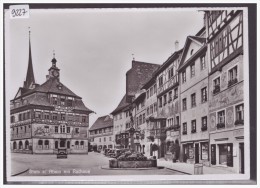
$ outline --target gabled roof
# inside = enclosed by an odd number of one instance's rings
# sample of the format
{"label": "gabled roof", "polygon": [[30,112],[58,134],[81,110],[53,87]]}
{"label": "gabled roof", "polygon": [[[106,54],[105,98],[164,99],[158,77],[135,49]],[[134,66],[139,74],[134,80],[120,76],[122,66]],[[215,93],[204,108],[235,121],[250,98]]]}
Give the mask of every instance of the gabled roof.
{"label": "gabled roof", "polygon": [[[181,69],[183,67],[185,62],[184,61],[187,54],[187,52],[192,41],[196,43],[197,44],[202,47],[204,46],[206,42],[206,38],[197,36],[188,36],[186,39],[186,40],[183,50],[180,61],[179,69]],[[191,58],[195,55],[197,54],[195,53],[189,58]]]}
{"label": "gabled roof", "polygon": [[189,38],[191,38],[193,40],[198,42],[203,45],[206,41],[206,38],[202,37],[194,36],[189,36]]}
{"label": "gabled roof", "polygon": [[113,115],[122,110],[126,107],[130,105],[132,103],[128,103],[126,100],[126,95],[124,95],[124,96],[121,100],[119,104],[113,112],[110,113]]}
{"label": "gabled roof", "polygon": [[137,61],[133,60],[132,63],[132,68],[126,72],[126,96],[134,96],[138,90],[140,90],[147,81],[152,78],[153,74],[160,66],[159,64],[155,64]]}
{"label": "gabled roof", "polygon": [[91,113],[93,112],[93,111],[86,107],[82,100],[80,99],[76,99],[75,101],[75,105],[74,110],[80,110],[87,111]]}
{"label": "gabled roof", "polygon": [[157,76],[159,74],[168,66],[175,60],[180,56],[183,50],[184,49],[180,49],[180,50],[174,52],[161,66],[155,71],[153,76]]}
{"label": "gabled roof", "polygon": [[[82,99],[78,96],[68,88],[59,81],[58,78],[49,78],[46,82],[39,86],[33,89],[26,92],[22,95],[20,97],[28,95],[36,92],[51,93],[63,95],[70,96]],[[60,86],[62,87],[57,87]]]}
{"label": "gabled roof", "polygon": [[108,127],[112,127],[113,125],[113,119],[109,117],[111,116],[107,115],[105,116],[99,117],[89,129],[89,131],[94,130],[95,130]]}
{"label": "gabled roof", "polygon": [[[75,97],[75,105],[73,110],[78,110],[82,111],[93,112],[93,111],[86,107],[83,102],[82,99],[61,83],[59,81],[57,78],[51,78],[46,81],[46,82],[39,86],[31,90],[24,88],[20,88],[16,96],[13,100],[17,99],[22,97],[27,100],[29,105],[46,106],[52,106],[47,96],[47,93],[50,93],[55,94],[68,96]],[[23,94],[24,91],[28,91],[24,93]],[[61,86],[60,88],[59,90],[59,86]]]}

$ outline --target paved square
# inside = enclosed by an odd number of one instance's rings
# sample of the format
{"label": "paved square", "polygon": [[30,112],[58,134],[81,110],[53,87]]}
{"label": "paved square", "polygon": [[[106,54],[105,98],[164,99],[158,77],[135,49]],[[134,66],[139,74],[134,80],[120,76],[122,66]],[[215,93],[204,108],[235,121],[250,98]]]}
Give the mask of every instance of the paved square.
{"label": "paved square", "polygon": [[55,155],[37,155],[12,153],[11,170],[12,170],[11,174],[15,175],[19,174],[21,176],[77,176],[100,175],[183,175],[182,173],[171,170],[165,169],[160,169],[138,170],[113,170],[103,169],[100,167],[109,165],[109,158],[99,153],[91,152],[87,155],[68,155],[68,159],[57,159]]}

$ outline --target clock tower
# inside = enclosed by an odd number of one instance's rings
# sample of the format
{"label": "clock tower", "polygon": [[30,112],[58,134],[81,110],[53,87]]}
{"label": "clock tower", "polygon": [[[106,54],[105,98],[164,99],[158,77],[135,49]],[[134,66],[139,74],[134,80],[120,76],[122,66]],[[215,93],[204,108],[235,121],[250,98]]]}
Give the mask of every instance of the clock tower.
{"label": "clock tower", "polygon": [[49,68],[48,72],[49,70],[49,75],[47,77],[48,79],[53,78],[57,78],[59,81],[60,72],[59,72],[60,70],[57,66],[56,68],[56,63],[57,61],[55,57],[55,53],[53,53],[53,58],[51,62],[52,62],[52,64],[51,68]]}

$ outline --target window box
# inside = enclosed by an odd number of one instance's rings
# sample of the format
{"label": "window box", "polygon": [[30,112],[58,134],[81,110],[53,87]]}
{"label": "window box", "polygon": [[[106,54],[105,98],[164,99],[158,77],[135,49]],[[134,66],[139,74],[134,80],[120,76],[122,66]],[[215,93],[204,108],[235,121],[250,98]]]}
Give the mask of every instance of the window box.
{"label": "window box", "polygon": [[175,131],[179,130],[180,126],[179,124],[175,124],[173,127],[174,131]]}
{"label": "window box", "polygon": [[193,129],[192,128],[191,133],[196,133],[196,131],[197,130]]}
{"label": "window box", "polygon": [[207,126],[202,126],[201,129],[202,131],[206,131],[207,130]]}
{"label": "window box", "polygon": [[183,135],[187,135],[187,131],[183,131],[182,133]]}
{"label": "window box", "polygon": [[166,127],[166,131],[168,131],[174,129],[174,126],[172,125],[168,127]]}
{"label": "window box", "polygon": [[217,125],[217,129],[225,128],[225,124],[223,123],[218,123]]}
{"label": "window box", "polygon": [[228,83],[228,87],[229,87],[237,83],[238,81],[236,77],[235,79],[229,80]]}
{"label": "window box", "polygon": [[235,125],[244,125],[244,120],[239,119],[235,121]]}
{"label": "window box", "polygon": [[213,94],[215,94],[219,92],[220,92],[220,85],[216,85],[213,91]]}

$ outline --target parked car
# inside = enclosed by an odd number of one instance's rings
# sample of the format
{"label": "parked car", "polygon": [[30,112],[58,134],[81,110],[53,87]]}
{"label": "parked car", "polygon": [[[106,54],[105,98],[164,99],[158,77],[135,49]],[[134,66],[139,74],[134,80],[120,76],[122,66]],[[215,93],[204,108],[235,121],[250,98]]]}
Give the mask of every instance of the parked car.
{"label": "parked car", "polygon": [[97,152],[100,153],[101,153],[101,149],[97,149]]}
{"label": "parked car", "polygon": [[111,149],[110,148],[106,148],[104,151],[104,155],[108,155],[107,154]]}
{"label": "parked car", "polygon": [[114,155],[110,155],[112,156],[110,157],[117,158],[121,155],[130,150],[128,149],[118,149],[112,154]]}

